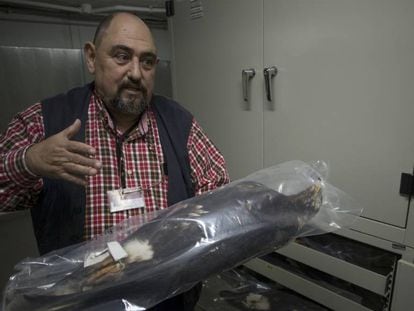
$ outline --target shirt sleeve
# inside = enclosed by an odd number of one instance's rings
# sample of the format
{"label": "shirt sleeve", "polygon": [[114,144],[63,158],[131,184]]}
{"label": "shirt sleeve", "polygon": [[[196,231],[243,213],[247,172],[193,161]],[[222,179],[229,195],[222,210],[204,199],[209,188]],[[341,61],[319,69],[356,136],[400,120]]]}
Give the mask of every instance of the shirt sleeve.
{"label": "shirt sleeve", "polygon": [[204,192],[212,190],[229,182],[229,177],[224,158],[220,152],[203,131],[195,119],[193,119],[192,128],[191,128],[187,146],[189,151],[189,157],[191,169],[191,174],[195,187],[195,194],[198,195]]}
{"label": "shirt sleeve", "polygon": [[25,161],[25,155],[28,148],[33,144],[41,141],[44,137],[43,119],[41,113],[41,105],[38,103],[19,114],[14,118],[5,132],[0,137],[0,203],[0,212],[20,210],[33,207],[41,190],[43,184],[42,179],[31,173],[27,167]]}

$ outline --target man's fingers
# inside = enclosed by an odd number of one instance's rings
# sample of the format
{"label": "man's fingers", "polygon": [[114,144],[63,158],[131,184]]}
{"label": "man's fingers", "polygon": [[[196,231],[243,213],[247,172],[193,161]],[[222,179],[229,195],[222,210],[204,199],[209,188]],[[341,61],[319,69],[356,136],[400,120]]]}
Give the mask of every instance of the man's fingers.
{"label": "man's fingers", "polygon": [[71,125],[62,131],[67,138],[70,139],[75,136],[78,131],[80,130],[81,126],[81,121],[78,119],[76,119]]}
{"label": "man's fingers", "polygon": [[93,158],[91,158],[87,155],[80,154],[72,152],[69,152],[68,155],[68,159],[70,160],[65,162],[70,162],[75,164],[79,164],[83,166],[85,166],[92,167],[96,169],[100,169],[101,167],[101,162]]}
{"label": "man's fingers", "polygon": [[68,162],[63,164],[63,167],[65,171],[65,173],[68,173],[72,175],[87,176],[91,176],[96,175],[98,171],[96,168],[90,167],[75,163],[71,162]]}
{"label": "man's fingers", "polygon": [[96,150],[92,147],[84,143],[76,141],[71,141],[67,143],[67,147],[66,147],[68,151],[86,156],[94,156],[96,152]]}

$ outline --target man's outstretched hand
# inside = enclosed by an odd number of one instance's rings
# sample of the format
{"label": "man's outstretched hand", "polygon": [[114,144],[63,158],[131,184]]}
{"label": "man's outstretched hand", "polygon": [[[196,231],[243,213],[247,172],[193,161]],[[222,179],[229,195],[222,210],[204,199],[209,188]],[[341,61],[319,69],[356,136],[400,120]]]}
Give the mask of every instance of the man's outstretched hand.
{"label": "man's outstretched hand", "polygon": [[94,148],[84,143],[70,140],[80,129],[81,125],[81,121],[77,118],[74,123],[62,131],[50,137],[39,143],[33,145],[26,151],[26,164],[30,171],[39,176],[55,179],[62,179],[84,186],[87,184],[87,176],[92,176],[96,174],[101,167],[100,161],[94,159],[96,151]]}

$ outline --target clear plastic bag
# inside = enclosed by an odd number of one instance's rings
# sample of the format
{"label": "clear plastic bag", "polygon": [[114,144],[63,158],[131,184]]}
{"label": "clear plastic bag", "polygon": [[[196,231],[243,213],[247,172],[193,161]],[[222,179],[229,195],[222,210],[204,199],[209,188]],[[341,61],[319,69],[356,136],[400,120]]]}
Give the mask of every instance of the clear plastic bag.
{"label": "clear plastic bag", "polygon": [[[110,310],[110,305],[118,305],[117,310],[145,310],[168,298],[185,291],[212,275],[239,265],[255,257],[263,255],[285,245],[297,237],[324,233],[348,226],[363,210],[347,195],[326,182],[326,165],[321,161],[310,165],[299,161],[292,161],[262,170],[210,192],[178,203],[156,215],[146,215],[147,219],[137,217],[128,219],[97,239],[52,252],[42,257],[24,260],[15,267],[20,271],[11,277],[5,291],[3,309],[9,311],[28,309],[33,310]],[[116,247],[121,253],[113,251],[114,242]]]}

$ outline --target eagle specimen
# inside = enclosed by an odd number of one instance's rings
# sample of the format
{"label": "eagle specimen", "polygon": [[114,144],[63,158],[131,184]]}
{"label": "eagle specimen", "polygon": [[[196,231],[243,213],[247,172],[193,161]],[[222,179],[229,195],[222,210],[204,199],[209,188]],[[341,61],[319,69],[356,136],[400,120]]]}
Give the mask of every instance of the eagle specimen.
{"label": "eagle specimen", "polygon": [[213,274],[232,268],[257,256],[266,254],[286,244],[296,237],[305,224],[317,213],[322,203],[323,195],[323,183],[316,179],[299,192],[287,195],[270,188],[259,182],[243,179],[215,190],[178,203],[165,210],[155,218],[115,241],[124,253],[119,259],[110,254],[105,246],[91,250],[92,241],[53,252],[35,260],[27,260],[19,265],[20,272],[11,277],[5,293],[4,303],[5,311],[24,310],[85,310],[116,301],[125,301],[137,307],[133,310],[144,310],[166,299],[186,290]]}

